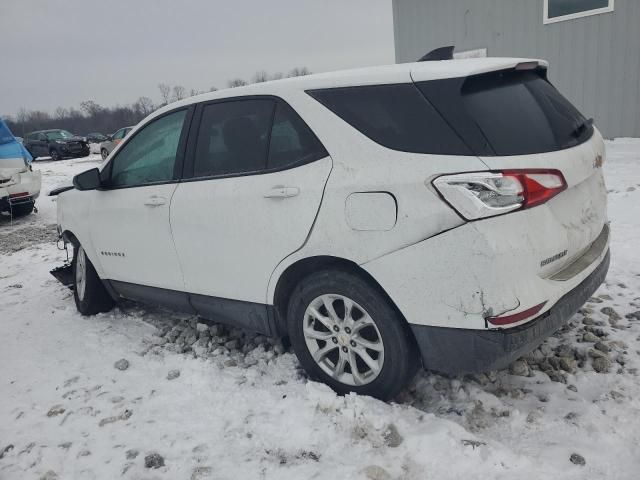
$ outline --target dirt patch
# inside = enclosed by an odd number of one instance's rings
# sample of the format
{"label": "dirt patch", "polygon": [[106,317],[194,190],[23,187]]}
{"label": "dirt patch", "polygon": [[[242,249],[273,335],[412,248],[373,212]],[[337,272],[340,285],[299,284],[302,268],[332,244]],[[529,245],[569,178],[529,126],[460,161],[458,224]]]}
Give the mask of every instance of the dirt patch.
{"label": "dirt patch", "polygon": [[57,232],[55,224],[32,224],[9,229],[5,231],[0,230],[0,254],[12,253],[34,245],[45,243],[55,243],[57,240]]}

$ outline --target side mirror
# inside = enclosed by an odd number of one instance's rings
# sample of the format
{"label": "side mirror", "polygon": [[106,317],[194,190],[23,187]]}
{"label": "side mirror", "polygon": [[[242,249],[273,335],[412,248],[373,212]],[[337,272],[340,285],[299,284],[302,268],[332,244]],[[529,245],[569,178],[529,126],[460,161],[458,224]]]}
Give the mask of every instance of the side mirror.
{"label": "side mirror", "polygon": [[102,184],[100,176],[100,172],[98,168],[93,168],[75,176],[73,179],[73,184],[76,189],[81,191],[92,190],[98,189]]}

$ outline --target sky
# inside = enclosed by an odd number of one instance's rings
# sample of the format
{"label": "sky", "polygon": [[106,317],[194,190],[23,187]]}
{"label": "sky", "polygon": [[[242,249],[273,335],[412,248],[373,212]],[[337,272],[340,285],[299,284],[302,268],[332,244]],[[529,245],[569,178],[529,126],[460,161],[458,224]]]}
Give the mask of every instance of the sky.
{"label": "sky", "polygon": [[183,85],[188,90],[207,90],[211,87],[224,88],[231,78],[251,79],[256,71],[286,72],[295,67],[307,67],[312,73],[394,62],[394,53],[391,0],[55,0],[0,0],[0,48],[2,52],[0,72],[0,115],[14,115],[22,108],[52,112],[58,107],[78,107],[81,101],[93,100],[104,106],[133,103],[139,96],[149,96],[156,102],[160,100],[159,83]]}

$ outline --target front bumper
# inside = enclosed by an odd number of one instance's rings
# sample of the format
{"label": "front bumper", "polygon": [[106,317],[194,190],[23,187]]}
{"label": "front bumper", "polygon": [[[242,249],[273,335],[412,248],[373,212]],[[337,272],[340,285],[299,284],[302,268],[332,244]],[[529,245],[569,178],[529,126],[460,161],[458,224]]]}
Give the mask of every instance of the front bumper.
{"label": "front bumper", "polygon": [[608,271],[610,262],[610,252],[608,251],[596,269],[577,286],[566,294],[547,311],[543,315],[520,326],[509,329],[495,330],[474,330],[414,325],[410,325],[415,336],[422,358],[425,369],[453,375],[484,372],[503,369],[520,357],[530,352],[561,327],[580,309],[604,281]]}

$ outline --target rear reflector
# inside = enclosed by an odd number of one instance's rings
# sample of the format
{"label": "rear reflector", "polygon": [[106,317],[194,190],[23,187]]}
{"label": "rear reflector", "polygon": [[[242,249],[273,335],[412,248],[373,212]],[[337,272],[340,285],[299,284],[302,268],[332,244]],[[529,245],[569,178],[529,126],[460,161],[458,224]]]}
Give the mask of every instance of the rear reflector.
{"label": "rear reflector", "polygon": [[534,316],[545,306],[547,302],[544,302],[531,308],[516,314],[506,316],[492,317],[488,317],[487,321],[493,325],[498,326],[502,326],[516,323]]}

